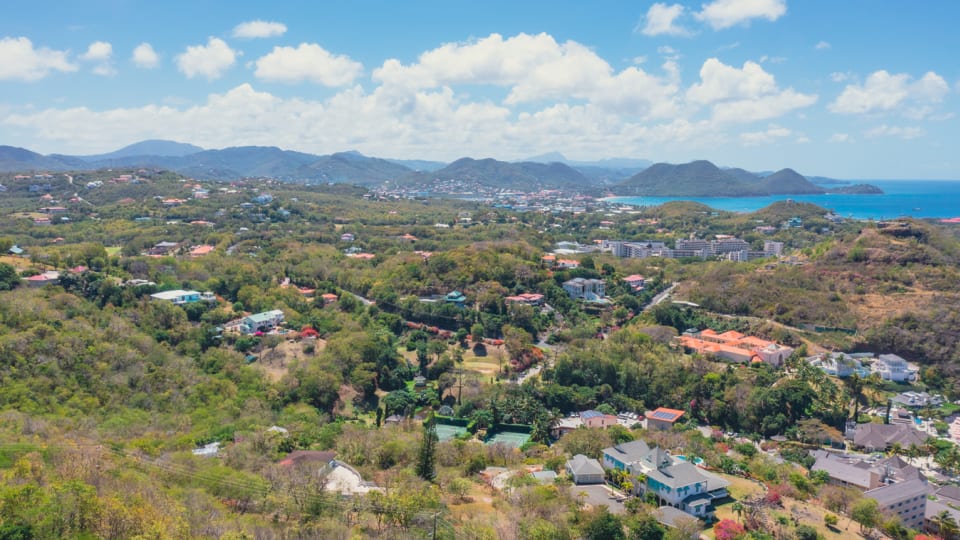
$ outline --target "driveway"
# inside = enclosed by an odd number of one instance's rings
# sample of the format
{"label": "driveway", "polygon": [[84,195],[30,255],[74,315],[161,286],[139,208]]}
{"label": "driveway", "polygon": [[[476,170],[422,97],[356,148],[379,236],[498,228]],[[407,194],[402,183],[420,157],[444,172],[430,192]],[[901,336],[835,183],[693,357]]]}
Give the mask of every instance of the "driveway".
{"label": "driveway", "polygon": [[618,502],[614,497],[618,496],[617,492],[602,484],[597,484],[593,485],[576,485],[569,487],[572,491],[573,496],[594,508],[600,505],[606,505],[610,513],[615,514],[621,514],[626,511],[622,502]]}

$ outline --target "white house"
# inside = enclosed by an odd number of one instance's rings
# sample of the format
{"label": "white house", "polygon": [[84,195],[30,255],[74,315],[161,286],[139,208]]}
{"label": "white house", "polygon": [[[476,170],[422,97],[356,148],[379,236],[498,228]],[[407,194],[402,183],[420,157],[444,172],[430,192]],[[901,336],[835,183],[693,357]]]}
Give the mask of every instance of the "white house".
{"label": "white house", "polygon": [[181,305],[194,302],[197,302],[201,300],[201,293],[197,291],[175,290],[168,291],[164,291],[152,294],[151,297],[155,299],[169,301],[176,305]]}
{"label": "white house", "polygon": [[604,468],[621,470],[638,479],[645,477],[645,482],[635,482],[635,493],[653,493],[666,505],[676,508],[696,517],[708,517],[713,513],[712,499],[728,496],[727,488],[729,484],[726,480],[701,470],[691,463],[672,455],[658,447],[650,448],[645,442],[638,440],[603,449],[603,464]]}
{"label": "white house", "polygon": [[270,310],[272,311],[263,312],[247,316],[242,319],[239,325],[240,331],[245,334],[252,334],[258,332],[268,332],[284,322],[284,313],[280,310]]}
{"label": "white house", "polygon": [[596,279],[574,278],[563,283],[563,288],[572,299],[584,299],[590,301],[597,301],[602,300],[605,295],[605,284],[603,280]]}
{"label": "white house", "polygon": [[873,371],[879,374],[882,379],[895,382],[900,382],[913,381],[917,379],[918,369],[910,366],[906,360],[895,354],[881,354],[873,366]]}

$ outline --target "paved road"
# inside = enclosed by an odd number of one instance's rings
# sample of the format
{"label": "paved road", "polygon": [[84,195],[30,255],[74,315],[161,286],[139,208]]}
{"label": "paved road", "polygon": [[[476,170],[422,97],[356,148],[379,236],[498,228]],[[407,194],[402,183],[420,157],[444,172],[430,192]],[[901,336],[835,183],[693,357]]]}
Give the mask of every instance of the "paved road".
{"label": "paved road", "polygon": [[648,305],[644,307],[643,311],[647,312],[654,307],[669,297],[672,292],[678,284],[677,282],[674,282],[666,289],[660,293],[655,296]]}

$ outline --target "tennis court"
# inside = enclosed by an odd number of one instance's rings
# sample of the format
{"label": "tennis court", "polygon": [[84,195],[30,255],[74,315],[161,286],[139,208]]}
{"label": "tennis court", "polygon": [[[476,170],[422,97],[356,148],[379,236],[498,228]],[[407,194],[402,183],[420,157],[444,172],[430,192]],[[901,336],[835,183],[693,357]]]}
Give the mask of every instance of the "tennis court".
{"label": "tennis court", "polygon": [[530,434],[526,433],[505,431],[500,431],[489,437],[484,443],[490,445],[498,443],[502,443],[506,445],[519,448],[529,440]]}
{"label": "tennis court", "polygon": [[447,441],[456,438],[459,434],[467,432],[466,427],[442,424],[437,423],[435,426],[437,435],[439,441]]}

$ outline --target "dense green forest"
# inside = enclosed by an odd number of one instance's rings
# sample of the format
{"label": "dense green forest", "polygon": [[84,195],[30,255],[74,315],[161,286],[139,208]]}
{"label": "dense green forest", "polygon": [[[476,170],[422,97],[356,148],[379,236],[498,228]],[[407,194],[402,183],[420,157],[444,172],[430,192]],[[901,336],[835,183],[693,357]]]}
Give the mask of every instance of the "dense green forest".
{"label": "dense green forest", "polygon": [[[342,185],[300,186],[263,181],[201,184],[163,171],[128,171],[137,181],[111,181],[122,171],[100,171],[40,180],[0,177],[3,184],[0,248],[25,250],[0,262],[0,538],[264,538],[445,537],[602,538],[611,527],[644,539],[666,534],[642,504],[623,517],[586,509],[565,486],[519,484],[507,495],[485,491],[477,473],[489,466],[517,467],[535,463],[560,472],[567,456],[580,452],[596,457],[603,444],[645,436],[684,448],[728,473],[748,470],[798,497],[805,493],[787,471],[745,451],[734,460],[694,426],[801,441],[833,436],[861,403],[882,404],[883,383],[865,380],[866,391],[825,376],[801,360],[815,346],[895,352],[923,366],[922,388],[959,398],[957,232],[937,224],[912,221],[890,227],[872,223],[831,224],[816,206],[779,203],[752,215],[718,213],[692,203],[676,203],[631,214],[600,209],[582,214],[515,212],[466,201],[377,199],[364,190]],[[581,255],[576,269],[549,268],[541,259],[560,240],[588,244],[597,239],[662,240],[735,234],[758,247],[769,238],[786,243],[793,262],[620,259],[604,254]],[[678,350],[671,338],[687,328],[748,331],[798,348],[785,370],[731,365]],[[549,433],[557,418],[585,409],[640,412],[662,406],[688,412],[676,433],[661,435],[625,428],[588,436],[571,434],[555,444]],[[282,458],[297,450],[329,451],[384,490],[347,498],[323,489],[328,479],[309,465],[282,466]],[[285,334],[244,334],[230,330],[231,321],[270,309],[283,311]],[[571,299],[561,285],[573,277],[602,279],[611,303],[601,308]],[[484,437],[514,424],[526,428],[530,441],[518,449],[481,443]],[[175,289],[213,292],[215,300],[177,306],[149,295]],[[470,427],[466,436],[436,442],[430,428],[434,414]],[[652,297],[677,282],[675,295],[700,307],[664,303],[643,312]],[[61,272],[58,284],[30,288],[22,278],[55,269]],[[759,234],[757,222],[778,226],[791,217],[803,217],[803,226]],[[506,302],[506,296],[542,293],[546,307]],[[622,278],[637,273],[647,277],[645,290],[633,291]],[[222,443],[217,459],[192,453],[208,443]],[[538,363],[539,375],[517,379],[528,364]],[[813,327],[856,329],[855,335],[816,331]],[[462,304],[442,301],[453,290],[466,296]],[[167,252],[148,254],[161,241],[175,244]],[[464,518],[471,503],[485,520]],[[213,246],[209,254],[191,256],[197,245]],[[948,449],[932,448],[952,468]],[[63,212],[39,211],[60,204]]]}

